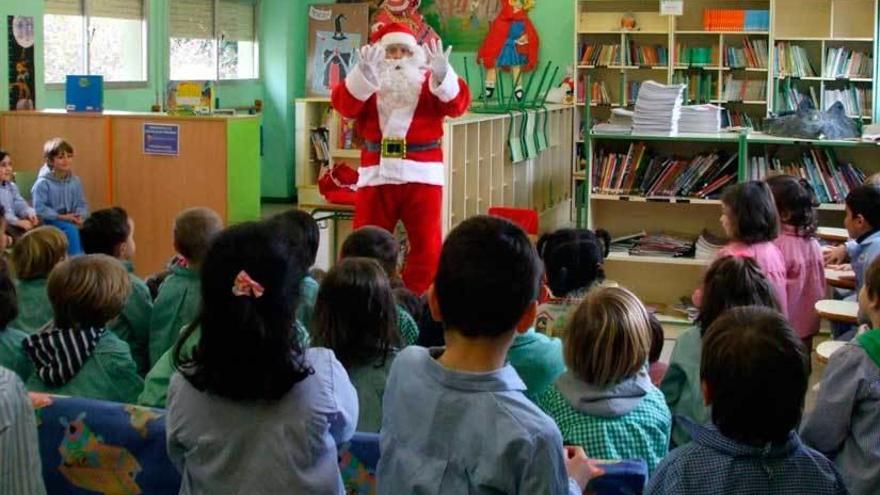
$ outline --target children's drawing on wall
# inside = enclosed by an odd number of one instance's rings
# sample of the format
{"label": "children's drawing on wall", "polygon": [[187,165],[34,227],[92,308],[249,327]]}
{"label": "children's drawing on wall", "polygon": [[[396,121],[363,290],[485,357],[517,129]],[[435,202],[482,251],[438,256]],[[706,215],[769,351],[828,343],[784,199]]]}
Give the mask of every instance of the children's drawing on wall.
{"label": "children's drawing on wall", "polygon": [[34,18],[29,16],[8,16],[8,35],[9,85],[9,109],[14,110],[31,110],[35,108],[34,58]]}
{"label": "children's drawing on wall", "polygon": [[421,0],[421,11],[424,15],[425,20],[439,35],[443,39],[445,44],[453,46],[456,52],[476,52],[489,30],[490,24],[497,14],[504,0]]}
{"label": "children's drawing on wall", "polygon": [[[417,41],[421,44],[426,44],[440,39],[432,26],[428,24],[420,11],[420,6],[435,2],[432,0],[383,0],[376,11],[372,14],[371,23],[371,32],[377,31],[388,24],[397,23],[405,25],[415,34]],[[447,45],[452,43],[446,40]]]}
{"label": "children's drawing on wall", "polygon": [[510,71],[512,78],[515,82],[514,95],[518,101],[524,98],[521,73],[533,70],[537,63],[539,44],[538,34],[527,13],[533,8],[536,0],[501,0],[501,10],[492,22],[488,33],[477,54],[477,61],[486,68],[486,77],[483,97],[489,99],[494,95],[497,76],[497,70]]}
{"label": "children's drawing on wall", "polygon": [[307,90],[310,96],[329,96],[332,87],[343,81],[357,61],[357,52],[361,45],[367,42],[368,32],[369,6],[365,4],[340,4],[312,5],[309,9],[309,69],[307,73]]}

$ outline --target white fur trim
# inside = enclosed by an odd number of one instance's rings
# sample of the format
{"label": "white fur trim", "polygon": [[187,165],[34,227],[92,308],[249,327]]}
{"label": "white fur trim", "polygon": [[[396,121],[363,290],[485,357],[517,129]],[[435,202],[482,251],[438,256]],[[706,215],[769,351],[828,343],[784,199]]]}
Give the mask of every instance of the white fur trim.
{"label": "white fur trim", "polygon": [[359,177],[357,187],[362,187],[382,185],[396,185],[410,183],[418,183],[432,185],[444,185],[444,170],[442,162],[421,162],[399,158],[380,158],[380,165],[368,166],[363,166],[358,169]]}
{"label": "white fur trim", "polygon": [[417,47],[418,44],[415,37],[409,34],[402,32],[393,32],[385,35],[380,40],[382,45],[388,47],[386,46],[397,44],[409,46],[410,48]]}
{"label": "white fur trim", "polygon": [[460,88],[457,75],[451,65],[447,64],[446,74],[443,80],[439,84],[435,86],[433,76],[429,86],[430,91],[442,102],[446,103],[456,98],[460,92]]}
{"label": "white fur trim", "polygon": [[379,89],[377,82],[370,81],[367,77],[365,77],[359,65],[356,65],[349,73],[345,80],[345,85],[349,92],[357,99],[361,101],[365,101]]}

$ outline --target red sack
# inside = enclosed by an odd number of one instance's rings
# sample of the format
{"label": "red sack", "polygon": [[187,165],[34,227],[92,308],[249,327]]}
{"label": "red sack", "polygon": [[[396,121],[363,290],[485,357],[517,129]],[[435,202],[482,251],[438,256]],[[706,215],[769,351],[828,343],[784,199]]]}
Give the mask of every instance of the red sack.
{"label": "red sack", "polygon": [[358,172],[348,166],[343,162],[322,166],[318,181],[318,188],[320,193],[328,202],[336,204],[345,204],[354,205],[356,197],[356,186],[358,179]]}

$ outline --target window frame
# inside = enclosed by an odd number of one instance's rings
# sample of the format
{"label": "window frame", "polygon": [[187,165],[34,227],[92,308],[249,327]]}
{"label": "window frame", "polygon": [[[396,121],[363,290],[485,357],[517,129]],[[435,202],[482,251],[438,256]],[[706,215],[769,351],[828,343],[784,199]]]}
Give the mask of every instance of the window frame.
{"label": "window frame", "polygon": [[[145,80],[117,81],[104,81],[102,86],[106,89],[140,89],[150,87],[151,74],[150,53],[150,45],[153,38],[150,28],[150,17],[152,0],[142,0],[144,7],[144,52]],[[83,19],[82,23],[83,37],[82,49],[87,75],[101,75],[99,74],[89,74],[90,70],[89,30],[89,22],[90,14],[88,10],[88,4],[87,0],[79,0],[83,10]],[[64,90],[67,82],[54,82],[50,83],[44,81],[44,85],[47,90]],[[45,17],[46,13],[44,11],[43,16],[43,26],[45,26]],[[45,56],[45,42],[43,45],[43,52]]]}
{"label": "window frame", "polygon": [[[222,42],[219,32],[219,11],[221,0],[212,0],[213,6],[213,41],[215,45],[215,58],[214,56],[215,69],[214,78],[209,80],[217,85],[228,86],[242,85],[260,81],[262,78],[263,65],[260,59],[261,48],[260,37],[261,30],[260,19],[261,4],[263,0],[254,0],[254,35],[253,42],[257,45],[258,55],[256,58],[257,69],[255,72],[255,77],[247,78],[240,78],[222,79],[220,76],[220,60],[221,56],[220,43]],[[171,79],[171,62],[170,43],[171,35],[169,26],[166,45],[167,49],[166,57],[166,62],[168,65],[168,81],[185,81],[189,79]],[[168,21],[170,26],[170,5],[169,8],[169,17]]]}

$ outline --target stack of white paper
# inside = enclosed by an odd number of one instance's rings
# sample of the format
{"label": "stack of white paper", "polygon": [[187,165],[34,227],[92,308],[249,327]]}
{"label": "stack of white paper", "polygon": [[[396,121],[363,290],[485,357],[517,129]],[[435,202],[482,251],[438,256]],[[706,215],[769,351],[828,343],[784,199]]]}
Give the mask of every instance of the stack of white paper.
{"label": "stack of white paper", "polygon": [[678,130],[684,133],[716,133],[720,132],[722,120],[721,113],[723,109],[719,106],[707,104],[703,105],[697,105],[683,106],[681,110],[681,117],[679,121]]}
{"label": "stack of white paper", "polygon": [[611,116],[608,122],[597,124],[593,127],[593,131],[599,133],[627,133],[632,130],[633,122],[633,113],[635,112],[621,108],[615,108],[611,110]]}
{"label": "stack of white paper", "polygon": [[649,80],[641,84],[635,106],[635,110],[633,118],[633,132],[657,132],[674,134],[678,132],[678,126],[681,115],[683,92],[686,86],[682,84],[678,85],[664,85]]}

